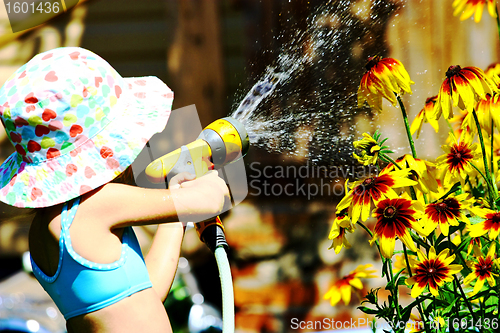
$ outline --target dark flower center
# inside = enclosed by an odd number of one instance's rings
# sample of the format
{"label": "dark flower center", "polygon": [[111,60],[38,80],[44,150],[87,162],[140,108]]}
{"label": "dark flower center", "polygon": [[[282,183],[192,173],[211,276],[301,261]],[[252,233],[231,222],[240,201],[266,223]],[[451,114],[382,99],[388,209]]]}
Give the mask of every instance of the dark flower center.
{"label": "dark flower center", "polygon": [[496,224],[499,223],[500,223],[500,213],[494,213],[492,217],[491,215],[491,218],[490,218],[492,222]]}
{"label": "dark flower center", "polygon": [[385,208],[383,213],[384,217],[389,218],[393,218],[396,212],[396,211],[395,207],[391,206],[389,206]]}
{"label": "dark flower center", "polygon": [[371,151],[371,149],[376,146],[377,146],[377,143],[369,142],[371,143],[367,144],[366,148],[364,149],[366,154],[370,156],[374,156],[377,152],[376,151],[374,155]]}
{"label": "dark flower center", "polygon": [[428,206],[425,210],[426,215],[435,223],[448,223],[448,220],[460,216],[460,212],[461,206],[459,202],[454,198],[448,198],[436,203],[430,204]]}
{"label": "dark flower center", "polygon": [[485,276],[487,277],[491,275],[492,267],[492,261],[488,258],[479,258],[478,263],[476,266],[476,271],[479,276]]}
{"label": "dark flower center", "polygon": [[454,66],[450,66],[447,71],[446,73],[446,77],[449,78],[450,78],[456,75],[461,71],[461,67],[458,65]]}
{"label": "dark flower center", "polygon": [[447,157],[447,162],[452,169],[463,169],[468,161],[473,159],[472,151],[466,144],[462,143],[453,146],[450,148],[450,152]]}
{"label": "dark flower center", "polygon": [[437,288],[438,284],[444,279],[445,279],[449,272],[449,269],[439,260],[434,259],[430,259],[423,262],[417,266],[415,273],[415,278],[419,284],[425,284],[431,286],[429,287]]}
{"label": "dark flower center", "polygon": [[381,60],[381,56],[372,56],[374,57],[369,57],[367,62],[365,66],[366,70],[369,71]]}
{"label": "dark flower center", "polygon": [[374,178],[368,178],[363,181],[363,185],[367,186],[372,185],[373,179]]}
{"label": "dark flower center", "polygon": [[436,209],[439,211],[444,211],[448,208],[447,207],[446,203],[442,202],[436,205]]}

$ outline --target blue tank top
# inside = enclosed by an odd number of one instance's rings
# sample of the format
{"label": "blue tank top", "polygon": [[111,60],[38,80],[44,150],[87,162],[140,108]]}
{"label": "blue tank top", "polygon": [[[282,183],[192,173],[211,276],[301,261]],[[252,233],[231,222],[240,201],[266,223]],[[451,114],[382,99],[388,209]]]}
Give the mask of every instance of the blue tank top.
{"label": "blue tank top", "polygon": [[122,239],[122,251],[120,259],[110,264],[102,264],[89,261],[77,254],[72,247],[69,229],[76,213],[79,202],[79,197],[68,212],[67,202],[63,208],[61,216],[61,231],[59,243],[59,261],[56,273],[52,276],[45,275],[31,258],[34,275],[56,304],[66,320],[73,317],[99,310],[117,302],[139,291],[152,287],[148,272],[142,255],[140,247],[132,227],[125,227]]}

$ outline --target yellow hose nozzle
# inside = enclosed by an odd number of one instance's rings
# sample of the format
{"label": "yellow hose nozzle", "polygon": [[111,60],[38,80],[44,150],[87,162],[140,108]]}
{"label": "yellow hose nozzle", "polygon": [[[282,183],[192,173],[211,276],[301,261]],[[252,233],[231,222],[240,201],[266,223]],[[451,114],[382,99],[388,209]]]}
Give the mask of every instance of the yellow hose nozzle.
{"label": "yellow hose nozzle", "polygon": [[243,125],[238,121],[230,117],[226,117],[215,121],[210,124],[203,130],[198,139],[159,158],[149,164],[145,171],[148,180],[153,183],[162,183],[179,173],[184,172],[190,172],[198,177],[215,168],[218,168],[237,160],[247,154],[249,146],[249,140],[248,135]]}

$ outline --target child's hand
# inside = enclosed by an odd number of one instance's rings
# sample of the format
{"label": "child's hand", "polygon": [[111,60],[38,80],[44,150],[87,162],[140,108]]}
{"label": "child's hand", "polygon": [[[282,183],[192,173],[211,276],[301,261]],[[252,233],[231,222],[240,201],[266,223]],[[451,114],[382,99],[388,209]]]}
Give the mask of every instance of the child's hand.
{"label": "child's hand", "polygon": [[[186,175],[180,176],[174,181],[175,176],[170,183],[175,187],[172,190],[172,196],[178,216],[180,221],[185,222],[199,222],[216,216],[230,207],[230,201],[229,190],[224,180],[219,177],[217,171],[211,171],[203,176],[190,181]],[[175,186],[179,186],[176,191]]]}
{"label": "child's hand", "polygon": [[174,189],[178,189],[180,188],[182,183],[196,179],[196,175],[192,174],[188,172],[183,172],[181,173],[176,175],[170,179],[168,188],[171,190]]}

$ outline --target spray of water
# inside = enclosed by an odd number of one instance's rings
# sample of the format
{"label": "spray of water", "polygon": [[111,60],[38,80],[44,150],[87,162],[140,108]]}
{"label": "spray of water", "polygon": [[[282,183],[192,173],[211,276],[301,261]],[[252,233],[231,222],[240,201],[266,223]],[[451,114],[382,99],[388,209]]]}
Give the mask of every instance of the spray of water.
{"label": "spray of water", "polygon": [[[345,0],[320,6],[308,20],[307,29],[303,31],[294,28],[295,33],[281,49],[274,63],[270,65],[240,102],[231,116],[241,121],[247,129],[253,146],[267,149],[272,152],[285,153],[306,158],[313,164],[352,164],[352,141],[359,135],[356,130],[354,118],[358,112],[369,112],[368,109],[358,109],[356,94],[360,79],[364,72],[364,65],[368,55],[376,53],[384,54],[383,45],[363,45],[363,41],[370,32],[371,26],[361,24],[360,14],[354,10],[353,1]],[[394,8],[387,7],[388,0],[376,0],[372,2],[370,22],[373,26],[377,22],[383,27]]]}

